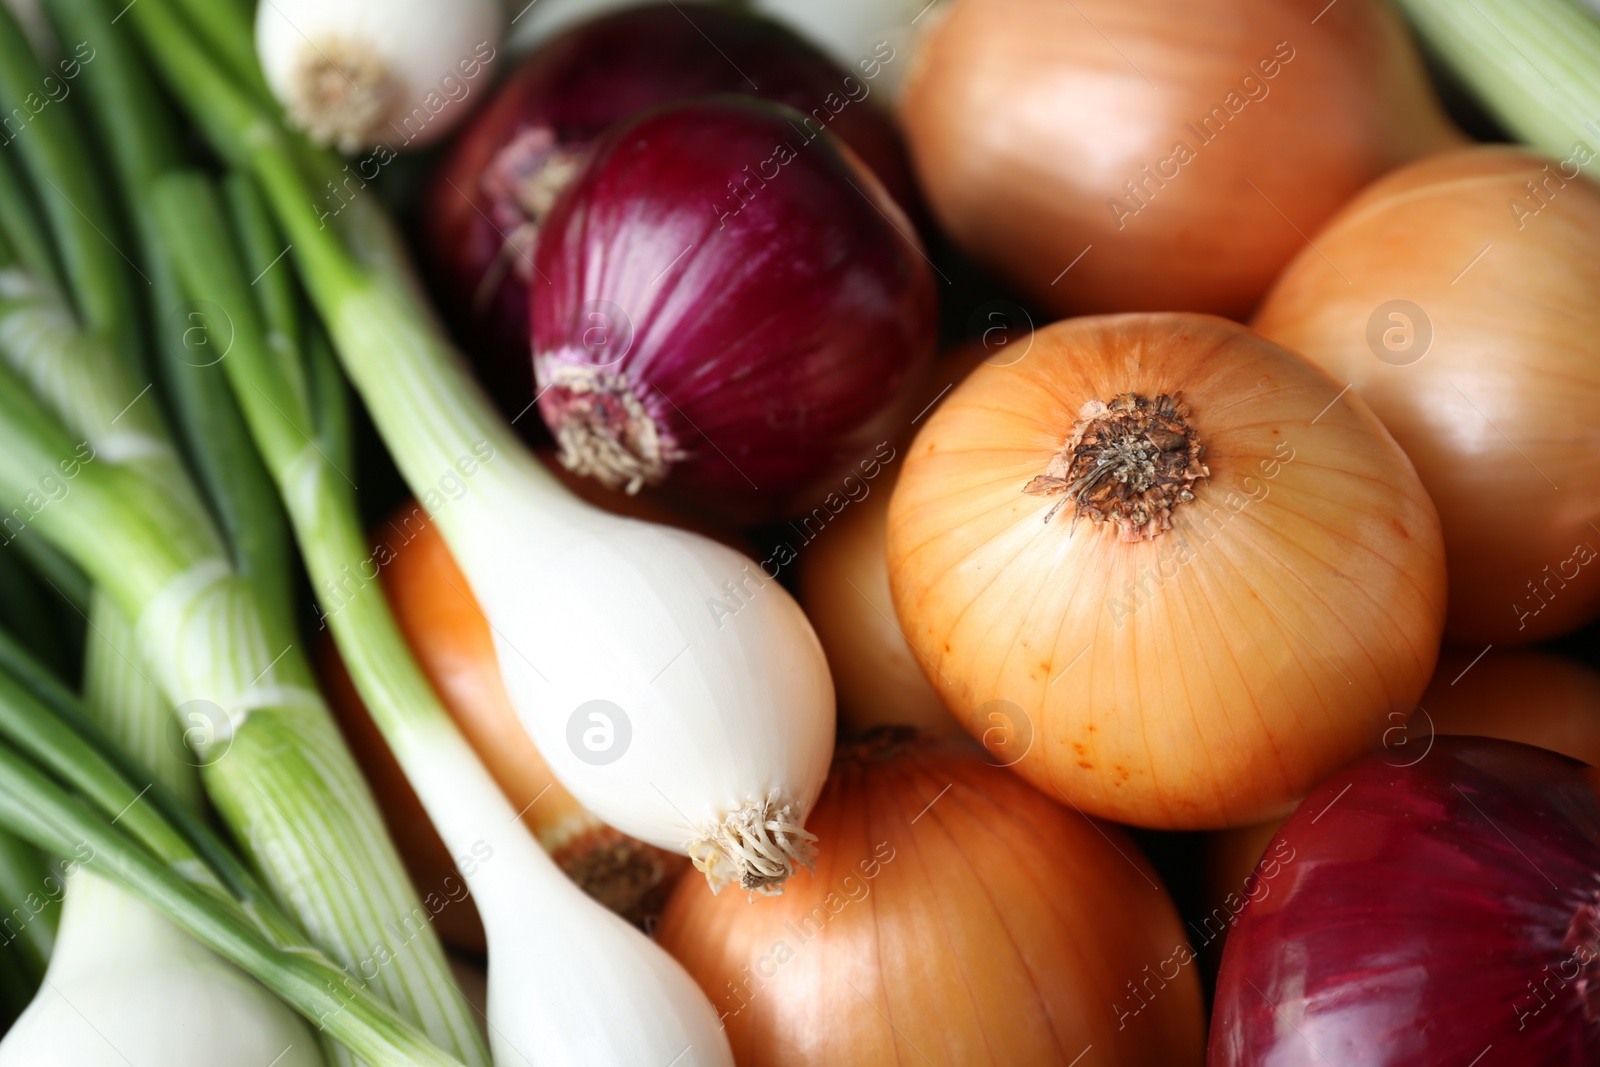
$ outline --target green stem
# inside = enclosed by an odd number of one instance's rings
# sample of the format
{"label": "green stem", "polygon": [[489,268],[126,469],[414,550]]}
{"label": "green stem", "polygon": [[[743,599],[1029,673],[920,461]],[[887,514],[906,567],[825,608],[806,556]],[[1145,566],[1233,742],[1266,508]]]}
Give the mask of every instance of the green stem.
{"label": "green stem", "polygon": [[1592,160],[1600,148],[1600,19],[1573,0],[1399,0],[1399,5],[1416,27],[1425,44],[1472,90],[1491,113],[1515,136],[1559,161],[1574,158],[1575,146],[1586,146]]}
{"label": "green stem", "polygon": [[234,399],[220,375],[207,372],[211,354],[184,343],[206,333],[195,329],[201,309],[184,306],[168,253],[147,206],[152,182],[184,160],[170,102],[161,92],[132,34],[112,21],[116,14],[99,0],[46,0],[53,17],[66,36],[96,43],[95,58],[79,76],[91,103],[90,116],[111,163],[126,214],[139,240],[141,269],[152,279],[150,308],[152,350],[189,461],[242,576],[252,584],[274,631],[286,636],[292,632],[291,564],[286,521],[268,476],[242,427]]}
{"label": "green stem", "polygon": [[[150,806],[182,839],[188,849],[178,849],[162,857],[174,863],[191,854],[199,856],[219,877],[230,893],[261,920],[265,929],[294,939],[301,936],[257,878],[202,819],[193,785],[172,791],[123,748],[90,715],[81,699],[8,635],[0,634],[0,689],[9,684],[13,701],[19,688],[36,705],[25,702],[13,706],[12,716],[54,717],[72,736],[46,731],[46,741],[53,739],[52,752],[42,753],[25,742],[27,736],[40,732],[36,725],[5,736],[37,761],[65,768],[65,779],[81,793],[92,796],[98,790],[85,788],[83,778],[121,779],[120,792],[114,787],[110,802],[119,806],[107,814],[121,811],[123,797],[132,796],[131,782],[151,783],[138,803]],[[114,630],[100,617],[93,640],[104,650],[116,650],[114,661],[97,669],[106,672],[123,671],[122,684],[148,683],[141,670],[135,666],[137,654],[129,630]],[[168,715],[163,698],[162,715]],[[187,750],[174,748],[174,755]]]}
{"label": "green stem", "polygon": [[213,951],[258,978],[304,1016],[368,1062],[460,1067],[460,1061],[448,1055],[324,956],[302,945],[281,946],[269,941],[239,909],[199,889],[149,853],[104,816],[65,792],[10,748],[0,745],[0,821],[41,848],[81,859],[83,865],[144,899]]}
{"label": "green stem", "polygon": [[[36,277],[44,280],[53,288],[59,290],[62,285],[58,268],[50,243],[38,221],[40,212],[32,192],[18,170],[12,153],[0,148],[0,267],[17,261]],[[0,125],[0,136],[4,136],[4,127]]]}
{"label": "green stem", "polygon": [[[450,724],[427,681],[411,657],[378,584],[362,570],[371,563],[358,522],[353,490],[346,473],[335,468],[318,443],[311,400],[300,372],[301,361],[274,352],[234,249],[219,198],[203,175],[174,175],[158,183],[152,205],[166,229],[187,292],[228,309],[235,323],[234,350],[223,364],[257,443],[282,492],[311,575],[351,671],[358,680],[382,677],[384,690],[373,704],[375,716],[399,708],[407,726]],[[329,608],[328,590],[354,587],[348,601]],[[426,944],[437,946],[433,929],[425,924],[416,935]],[[480,1046],[469,1054],[486,1061],[488,1052]]]}
{"label": "green stem", "polygon": [[34,182],[35,189],[49,219],[80,312],[91,328],[111,338],[118,354],[130,370],[137,366],[137,319],[118,242],[121,238],[109,201],[94,177],[98,172],[84,150],[71,110],[49,98],[43,72],[15,18],[0,4],[0,107],[8,117],[31,116],[19,129],[5,128],[6,148],[15,146]]}
{"label": "green stem", "polygon": [[55,933],[60,914],[59,903],[61,886],[54,880],[46,857],[26,841],[9,833],[0,832],[0,955],[8,959],[14,971],[26,979],[29,993],[38,986],[55,942]]}
{"label": "green stem", "polygon": [[[80,465],[70,493],[40,509],[30,522],[109,590],[139,630],[140,651],[181,716],[200,715],[202,729],[196,731],[207,793],[278,895],[319,945],[347,966],[370,969],[375,958],[383,963],[367,976],[388,1000],[439,1040],[477,1064],[482,1041],[464,1000],[450,982],[444,956],[431,927],[417,937],[403,931],[419,906],[372,797],[317,690],[297,639],[277,644],[249,587],[195,528],[209,523],[182,499],[184,485],[159,483],[124,464],[97,461]],[[0,369],[0,501],[25,499],[41,476],[73,451],[71,439],[9,371]]]}

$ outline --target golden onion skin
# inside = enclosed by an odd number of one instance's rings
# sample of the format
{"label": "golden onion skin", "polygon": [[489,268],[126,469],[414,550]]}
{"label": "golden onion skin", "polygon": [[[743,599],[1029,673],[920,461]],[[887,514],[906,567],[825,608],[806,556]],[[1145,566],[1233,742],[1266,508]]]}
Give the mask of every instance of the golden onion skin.
{"label": "golden onion skin", "polygon": [[722,1018],[740,1067],[945,1064],[967,1067],[1093,1063],[1109,1067],[1198,1067],[1203,1062],[1205,1025],[1198,963],[1173,903],[1137,847],[1117,827],[1101,827],[1039,795],[965,740],[908,740],[908,731],[883,731],[842,748],[808,825],[826,841],[814,871],[796,873],[782,895],[752,899],[730,891],[715,897],[693,878],[680,881],[657,930],[658,939],[695,977]]}
{"label": "golden onion skin", "polygon": [[1056,315],[1167,309],[1247,316],[1311,233],[1368,182],[1396,166],[1464,140],[1442,113],[1400,15],[1381,0],[1074,0],[954,0],[929,13],[899,111],[919,177],[937,219],[958,244]]}
{"label": "golden onion skin", "polygon": [[[1404,454],[1358,397],[1315,367],[1236,323],[1201,315],[1135,314],[1071,320],[1043,329],[1015,364],[981,367],[943,403],[915,440],[890,505],[888,551],[896,613],[938,693],[966,728],[1043,791],[1094,815],[1155,828],[1210,828],[1245,824],[1285,813],[1317,780],[1379,741],[1392,714],[1409,715],[1434,668],[1445,609],[1444,557],[1437,514]],[[1048,469],[1087,402],[1127,393],[1182,395],[1210,472],[1154,538],[1127,541],[1118,526],[1075,517],[1072,503],[1043,521],[1065,498],[1027,495],[1022,488]]]}
{"label": "golden onion skin", "polygon": [[1567,160],[1550,160],[1519,149],[1485,146],[1421,160],[1376,182],[1341,211],[1281,276],[1256,317],[1256,329],[1311,359],[1362,396],[1406,450],[1440,512],[1451,573],[1448,637],[1469,645],[1529,643],[1567,632],[1600,614],[1600,335],[1600,189],[1586,176],[1597,163],[1589,151]]}

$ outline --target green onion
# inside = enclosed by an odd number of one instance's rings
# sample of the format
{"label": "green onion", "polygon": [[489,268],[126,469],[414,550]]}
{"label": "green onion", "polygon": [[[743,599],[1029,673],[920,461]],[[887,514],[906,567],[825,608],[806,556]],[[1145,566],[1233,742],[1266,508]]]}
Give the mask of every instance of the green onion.
{"label": "green onion", "polygon": [[[284,905],[322,948],[446,1048],[470,1063],[487,1062],[481,1036],[452,981],[434,930],[406,927],[418,904],[367,789],[328,713],[286,614],[287,594],[263,595],[261,576],[242,570],[190,479],[153,394],[119,346],[135,321],[114,298],[131,269],[97,227],[90,241],[82,226],[47,211],[74,294],[69,298],[14,260],[0,276],[0,500],[23,500],[45,473],[72,463],[71,491],[33,515],[30,526],[83,567],[135,624],[139,654],[200,745],[206,791]],[[70,179],[58,170],[73,156],[71,129],[56,128],[49,151],[22,155],[34,188],[94,186],[89,168]],[[30,56],[9,18],[0,13],[0,93],[14,92],[25,83]],[[86,331],[77,316],[78,307],[100,309]]]}
{"label": "green onion", "polygon": [[244,912],[205,892],[139,846],[119,825],[60,787],[9,746],[0,744],[0,822],[46,851],[80,858],[84,867],[147,900],[208,948],[263,980],[300,1013],[324,1028],[346,1047],[373,1064],[401,1063],[450,1067],[460,1062],[441,1052],[392,1010],[366,993],[342,968],[304,945],[281,945],[265,937]]}
{"label": "green onion", "polygon": [[1578,164],[1585,165],[1600,147],[1600,18],[1572,0],[1398,0],[1425,43],[1477,97],[1498,121],[1519,139],[1560,160],[1570,159],[1580,146],[1586,155]]}

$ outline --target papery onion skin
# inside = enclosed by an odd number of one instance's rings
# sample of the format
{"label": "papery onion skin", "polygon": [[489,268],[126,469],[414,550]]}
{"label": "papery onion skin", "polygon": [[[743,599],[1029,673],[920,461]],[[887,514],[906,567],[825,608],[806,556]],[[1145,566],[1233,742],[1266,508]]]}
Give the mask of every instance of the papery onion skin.
{"label": "papery onion skin", "polygon": [[1241,317],[1250,311],[1311,232],[1369,180],[1401,163],[1462,140],[1443,116],[1399,17],[1382,0],[1222,0],[1204,5],[1178,0],[957,0],[926,36],[900,104],[907,140],[934,213],[956,242],[1057,314],[1141,310],[1194,310]]}
{"label": "papery onion skin", "polygon": [[655,105],[715,93],[750,93],[811,113],[834,93],[847,102],[831,113],[828,128],[852,147],[907,209],[917,200],[909,163],[895,127],[874,95],[882,62],[870,56],[867,68],[842,70],[813,46],[774,22],[719,8],[648,4],[594,18],[570,29],[528,57],[486,107],[469,122],[436,173],[419,216],[420,232],[432,286],[502,404],[516,416],[533,398],[529,345],[528,280],[532,275],[532,237],[539,221],[515,195],[511,177],[538,160],[540,144],[579,154],[612,124]]}
{"label": "papery onion skin", "polygon": [[1415,1067],[1471,1063],[1492,1047],[1497,1062],[1556,1067],[1600,1060],[1600,1030],[1591,996],[1600,958],[1600,808],[1595,769],[1541,749],[1476,738],[1440,738],[1425,760],[1398,769],[1376,754],[1331,777],[1312,793],[1279,834],[1296,853],[1276,892],[1245,908],[1228,942],[1219,976],[1208,1063],[1212,1067],[1259,1067],[1264,1064],[1324,1064],[1328,1067]]}
{"label": "papery onion skin", "polygon": [[1552,161],[1515,148],[1484,146],[1420,161],[1373,184],[1314,237],[1317,252],[1301,256],[1285,270],[1255,319],[1257,329],[1318,363],[1363,396],[1410,456],[1441,514],[1451,575],[1448,637],[1467,645],[1530,643],[1570,630],[1600,612],[1600,463],[1600,422],[1600,300],[1600,192],[1572,161]]}
{"label": "papery onion skin", "polygon": [[[783,896],[749,901],[729,892],[715,898],[691,879],[680,884],[658,927],[658,939],[692,972],[723,1017],[737,1062],[746,1067],[834,1063],[1067,1064],[1091,1045],[1095,1062],[1108,1065],[1181,1067],[1200,1062],[1204,1026],[1196,968],[1179,961],[1187,939],[1174,907],[1138,850],[1114,827],[1100,827],[1044,798],[964,742],[907,740],[907,732],[881,731],[844,748],[808,824],[828,843],[814,872],[790,879]],[[1144,1008],[1130,991],[1166,960],[1172,973],[1149,984]]]}
{"label": "papery onion skin", "polygon": [[[876,479],[862,482],[865,496],[852,499],[846,509],[799,552],[798,597],[827,654],[838,697],[841,729],[857,733],[885,725],[911,725],[932,736],[963,732],[926,679],[896,620],[888,578],[886,544],[888,502],[911,435],[895,443],[896,456]],[[920,391],[903,420],[909,432],[977,365],[992,354],[979,343],[943,355],[929,368]]]}
{"label": "papery onion skin", "polygon": [[825,135],[807,142],[797,113],[776,105],[730,95],[662,108],[615,127],[595,145],[581,173],[559,198],[542,228],[535,259],[541,281],[532,285],[532,339],[540,412],[561,445],[563,462],[620,489],[659,483],[717,510],[774,516],[794,511],[817,480],[830,477],[881,442],[880,416],[896,405],[933,353],[935,299],[931,272],[906,218],[848,151]]}
{"label": "papery onion skin", "polygon": [[[1124,315],[1069,320],[1036,332],[1025,355],[1009,366],[981,366],[941,404],[915,439],[890,505],[887,555],[898,618],[936,690],[967,729],[1042,790],[1102,817],[1157,828],[1210,828],[1254,822],[1287,811],[1317,780],[1370,745],[1391,713],[1409,714],[1434,666],[1444,611],[1444,563],[1436,514],[1404,455],[1361,401],[1304,360],[1233,323],[1198,315]],[[1022,491],[1049,467],[1087,402],[1128,393],[1182,395],[1210,473],[1171,514],[1172,530],[1130,543],[1113,523],[1096,525],[1062,502]]]}
{"label": "papery onion skin", "polygon": [[[1403,767],[1425,758],[1436,738],[1445,735],[1490,737],[1543,748],[1594,765],[1600,765],[1600,673],[1566,658],[1538,651],[1494,650],[1482,655],[1445,648],[1434,676],[1409,720],[1398,719],[1386,724],[1377,742],[1390,766]],[[1207,893],[1219,910],[1207,914],[1225,922],[1249,893],[1248,879],[1283,823],[1278,820],[1214,833],[1207,845]]]}

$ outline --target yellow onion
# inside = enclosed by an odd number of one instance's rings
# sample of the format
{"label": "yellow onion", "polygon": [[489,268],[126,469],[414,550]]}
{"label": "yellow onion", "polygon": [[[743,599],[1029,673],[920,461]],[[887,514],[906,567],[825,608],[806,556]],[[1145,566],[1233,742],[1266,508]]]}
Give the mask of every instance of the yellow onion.
{"label": "yellow onion", "polygon": [[693,974],[722,1016],[740,1067],[903,1064],[1017,1065],[1085,1062],[1108,1067],[1180,1067],[1202,1063],[1203,1022],[1199,981],[1177,912],[1141,854],[1117,828],[1100,826],[1042,797],[965,741],[933,741],[893,728],[842,748],[809,823],[827,844],[813,872],[791,877],[782,896],[749,900],[729,892],[716,897],[691,878],[681,882],[663,915],[657,938]]}
{"label": "yellow onion", "polygon": [[1461,140],[1441,112],[1399,16],[1382,0],[1074,0],[954,0],[923,43],[900,105],[910,149],[934,212],[956,241],[1055,313],[1188,309],[1240,316],[1248,313],[1310,233],[1369,181],[1393,167]]}
{"label": "yellow onion", "polygon": [[1149,827],[1198,828],[1244,824],[1286,812],[1318,780],[1362,751],[1392,712],[1410,713],[1434,666],[1444,611],[1444,561],[1436,513],[1404,454],[1361,400],[1306,361],[1236,324],[1203,315],[1139,315],[1075,319],[1040,330],[1024,358],[1007,366],[981,365],[929,418],[911,447],[890,505],[887,557],[898,618],[937,692],[970,732],[1041,789],[1096,815]]}
{"label": "yellow onion", "polygon": [[[841,728],[857,733],[882,725],[910,725],[933,735],[960,732],[960,728],[927,681],[895,618],[888,578],[886,543],[888,503],[911,433],[893,445],[897,452],[874,481],[857,478],[859,498],[845,486],[851,501],[799,554],[798,597],[827,655],[838,698]],[[901,421],[912,429],[979,363],[995,354],[976,342],[946,355],[929,368],[921,392],[913,394]]]}
{"label": "yellow onion", "polygon": [[1479,147],[1420,161],[1375,183],[1347,206],[1283,274],[1259,311],[1257,329],[1314,361],[1362,396],[1407,451],[1441,514],[1451,578],[1448,635],[1464,644],[1532,642],[1569,630],[1600,614],[1600,428],[1593,415],[1600,402],[1600,189],[1581,173],[1595,158],[1584,148],[1565,160],[1551,160],[1509,147]]}

